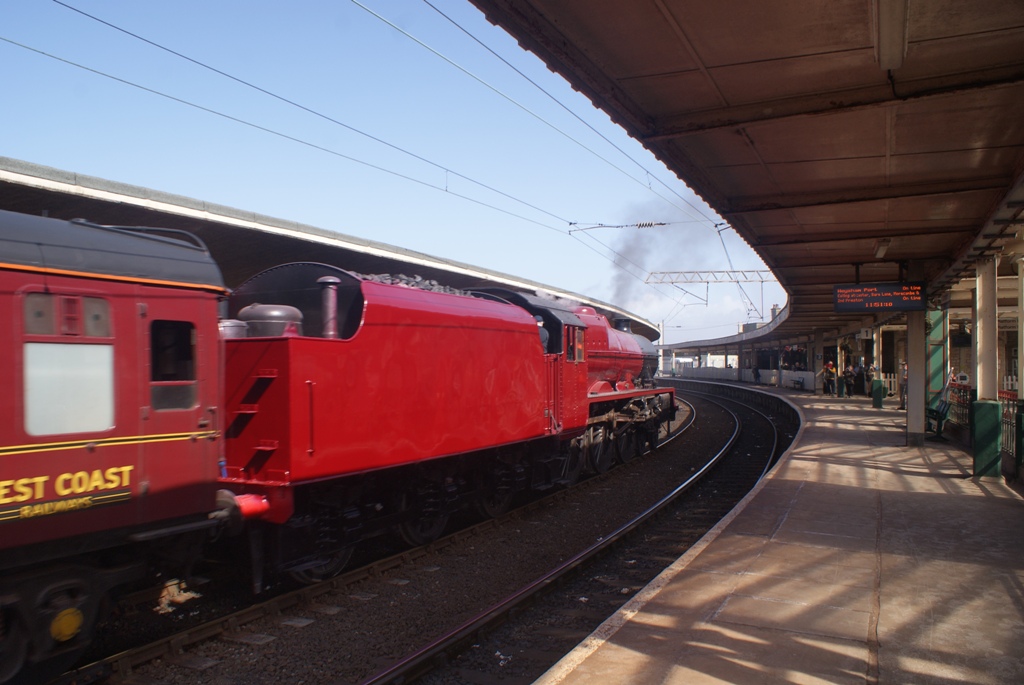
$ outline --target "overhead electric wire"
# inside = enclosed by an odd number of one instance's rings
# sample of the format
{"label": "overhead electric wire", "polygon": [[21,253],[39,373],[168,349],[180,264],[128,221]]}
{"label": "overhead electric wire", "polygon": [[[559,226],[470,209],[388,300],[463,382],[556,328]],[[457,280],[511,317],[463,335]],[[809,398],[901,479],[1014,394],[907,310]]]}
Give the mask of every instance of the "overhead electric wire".
{"label": "overhead electric wire", "polygon": [[162,92],[72,61],[23,44],[0,35],[1,41],[114,81],[222,118],[326,153],[361,165],[453,196],[565,235],[567,231],[563,230],[471,197],[386,168],[296,137],[269,128]]}
{"label": "overhead electric wire", "polygon": [[613,229],[632,228],[640,229],[699,223],[706,223],[702,220],[691,220],[689,221],[655,222],[651,221],[626,224],[606,224],[580,225],[575,222],[569,225],[577,227],[569,229],[569,233],[611,228]]}
{"label": "overhead electric wire", "polygon": [[288,98],[280,95],[160,44],[79,9],[60,0],[52,0],[57,4],[122,33],[219,75],[325,120],[434,167],[544,214],[566,224],[572,223],[550,212],[525,201],[428,159],[422,156],[336,119]]}
{"label": "overhead electric wire", "polygon": [[[350,0],[351,3],[357,6],[422,47],[504,99],[536,119],[545,125],[635,182],[645,187],[657,196],[681,210],[685,211],[640,181],[610,160],[586,145],[513,98],[448,57],[357,0]],[[491,51],[497,57],[514,70],[522,75],[517,69]],[[463,30],[456,22],[451,23]],[[708,219],[708,223],[713,223],[712,219]],[[541,92],[547,92],[540,88]]]}
{"label": "overhead electric wire", "polygon": [[[720,224],[705,215],[703,211],[651,172],[638,161],[608,138],[542,86],[528,76],[447,14],[443,12],[428,0],[421,0],[429,7],[529,83],[611,146],[647,174],[648,178],[653,178],[680,199],[700,217],[695,223],[707,223],[714,231]],[[379,15],[367,9],[356,0],[350,0],[355,4],[363,8],[389,25],[460,69],[460,67],[427,46]],[[644,184],[624,170],[613,164],[597,153],[570,137],[573,141],[637,183]],[[727,246],[721,236],[721,229],[717,232],[727,259],[732,269],[732,260]],[[666,202],[685,212],[687,211],[670,201],[647,185],[648,190]],[[741,297],[745,298],[747,303],[753,302],[740,285]],[[561,133],[559,129],[538,117],[542,121]],[[507,97],[492,87],[485,83],[489,87],[500,95]],[[467,75],[477,78],[467,71],[463,70]],[[579,230],[587,229],[570,229],[570,233]],[[538,116],[529,110],[525,110],[534,116]]]}
{"label": "overhead electric wire", "polygon": [[[53,0],[56,4],[189,62],[374,141],[459,178],[569,225],[579,225],[555,214],[403,148],[322,113],[106,21],[59,0]],[[474,198],[439,186],[283,133],[111,75],[1,37],[1,40],[48,57],[162,97],[324,152],[459,198],[566,235],[566,231]],[[350,1],[521,109],[636,182],[645,185],[616,165],[512,98],[375,12],[355,0]],[[427,1],[429,6],[554,101],[651,176],[649,171],[528,77]],[[600,241],[594,240],[621,262],[580,241],[584,245],[603,258],[612,262],[641,282],[645,282],[642,277],[625,268],[622,262],[629,263],[646,274],[646,269]],[[700,210],[673,190],[680,199],[701,215]],[[655,288],[655,292],[681,305],[680,301]],[[646,185],[649,190],[670,204],[675,204]],[[711,223],[710,219],[703,218],[689,223]]]}
{"label": "overhead electric wire", "polygon": [[[278,100],[400,152],[549,216],[568,225],[577,225],[552,213],[423,157],[292,100],[181,53],[58,0],[52,0],[57,4],[124,34]],[[15,43],[19,46],[141,89],[259,129],[402,178],[452,195],[561,233],[570,233],[484,202],[379,166],[322,147],[168,95],[49,54]],[[420,41],[357,2],[356,4],[451,64],[473,77],[477,78]],[[611,247],[597,241],[610,253],[632,264],[645,273],[646,269],[632,262]],[[594,248],[579,241],[598,255],[623,269],[621,264]],[[643,277],[624,269],[632,277],[644,283]],[[676,301],[655,287],[655,292]],[[484,82],[480,81],[496,92],[501,93]]]}
{"label": "overhead electric wire", "polygon": [[[645,185],[620,167],[560,129],[510,96],[506,94],[384,17],[356,0],[349,0],[354,4],[487,88],[593,155],[635,182]],[[427,1],[428,5],[485,48],[492,54],[561,106],[566,109],[559,101],[467,31]],[[680,304],[679,300],[672,298],[629,270],[624,268],[619,262],[612,260],[614,264],[633,277],[652,287],[656,292]],[[646,269],[603,243],[594,239],[608,251],[646,273]],[[644,186],[657,196],[681,210],[685,211],[656,192],[649,186]],[[628,155],[624,155],[635,163],[650,176],[650,172],[640,165]],[[683,198],[681,198],[702,217],[702,212]],[[708,224],[714,224],[713,220],[705,218]],[[623,151],[613,144],[616,150]],[[604,139],[610,143],[604,136],[598,133]],[[592,127],[583,122],[596,133]]]}
{"label": "overhead electric wire", "polygon": [[[714,219],[706,217],[701,209],[682,196],[679,192],[664,182],[660,178],[653,174],[637,160],[553,95],[465,28],[456,21],[439,9],[428,0],[421,0],[428,6],[499,60],[585,126],[647,174],[672,193],[702,217],[701,222],[714,223]],[[636,181],[630,174],[625,174]],[[665,198],[655,192],[660,197]]]}
{"label": "overhead electric wire", "polygon": [[[720,224],[716,224],[717,233],[722,245],[728,261],[731,270],[735,270],[732,260],[725,243],[722,233],[727,228],[732,228],[725,221]],[[753,300],[746,292],[741,283],[737,282],[736,284],[739,290],[742,299],[745,299],[748,309],[748,316],[752,308],[763,320],[763,314],[753,306]]]}
{"label": "overhead electric wire", "polygon": [[[332,155],[367,167],[453,196],[559,233],[567,236],[568,232],[482,201],[380,166],[322,146],[239,118],[130,81],[17,42],[0,35],[1,41],[82,70],[201,111]],[[584,245],[603,258],[614,263],[608,256],[590,246]],[[643,282],[642,278],[627,269],[623,269],[631,276]],[[603,247],[620,257],[627,259],[602,243]]]}

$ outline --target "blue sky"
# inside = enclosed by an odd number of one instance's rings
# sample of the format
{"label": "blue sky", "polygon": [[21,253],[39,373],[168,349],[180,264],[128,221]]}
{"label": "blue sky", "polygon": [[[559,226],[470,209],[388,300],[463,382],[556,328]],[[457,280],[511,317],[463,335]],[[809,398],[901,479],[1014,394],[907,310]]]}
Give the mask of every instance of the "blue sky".
{"label": "blue sky", "polygon": [[[745,285],[747,303],[736,285],[649,286],[642,282],[648,272],[765,268],[743,241],[674,176],[587,100],[463,0],[346,0],[130,2],[126,0],[61,0],[73,9],[52,0],[0,0],[0,73],[5,100],[0,106],[0,155],[293,220],[519,276],[613,303],[666,328],[665,342],[725,336],[786,299],[778,285]],[[669,224],[636,229],[639,221]]]}

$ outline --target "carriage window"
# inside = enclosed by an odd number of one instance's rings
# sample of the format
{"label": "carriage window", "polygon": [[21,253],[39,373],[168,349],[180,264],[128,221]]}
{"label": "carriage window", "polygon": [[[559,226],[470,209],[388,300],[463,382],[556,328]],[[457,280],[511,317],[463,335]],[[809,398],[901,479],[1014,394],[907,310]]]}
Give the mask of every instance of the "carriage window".
{"label": "carriage window", "polygon": [[54,308],[55,296],[45,293],[28,293],[24,299],[24,317],[25,333],[31,335],[54,335],[56,331]]}
{"label": "carriage window", "polygon": [[106,431],[114,426],[114,347],[109,340],[102,343],[95,339],[112,337],[112,330],[109,303],[101,298],[38,292],[26,294],[23,299],[24,334],[32,339],[23,343],[23,374],[24,428],[29,435],[49,435]]}
{"label": "carriage window", "polygon": [[45,343],[30,342],[24,345],[24,387],[25,431],[31,435],[48,435],[110,430],[114,423],[114,346],[109,344]]}
{"label": "carriage window", "polygon": [[88,337],[111,337],[111,324],[109,308],[109,304],[105,299],[90,297],[82,297],[82,316],[84,335]]}
{"label": "carriage window", "polygon": [[53,335],[110,338],[112,333],[110,310],[108,301],[102,298],[52,294],[48,293],[29,293],[24,296],[24,325],[26,335]]}
{"label": "carriage window", "polygon": [[154,409],[183,409],[192,408],[196,402],[195,341],[195,328],[190,322],[158,320],[152,322],[150,329],[151,339],[151,403]]}

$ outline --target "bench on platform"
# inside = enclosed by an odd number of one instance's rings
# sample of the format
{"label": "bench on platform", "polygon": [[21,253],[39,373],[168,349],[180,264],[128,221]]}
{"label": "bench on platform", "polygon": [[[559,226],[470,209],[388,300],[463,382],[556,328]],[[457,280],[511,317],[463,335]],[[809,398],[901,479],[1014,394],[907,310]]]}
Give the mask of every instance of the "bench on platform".
{"label": "bench on platform", "polygon": [[803,378],[793,378],[792,383],[793,389],[798,390],[804,390],[804,382]]}
{"label": "bench on platform", "polygon": [[933,409],[930,407],[926,408],[926,423],[930,427],[930,422],[935,421],[935,438],[941,438],[944,425],[948,415],[951,403],[945,400],[940,400]]}

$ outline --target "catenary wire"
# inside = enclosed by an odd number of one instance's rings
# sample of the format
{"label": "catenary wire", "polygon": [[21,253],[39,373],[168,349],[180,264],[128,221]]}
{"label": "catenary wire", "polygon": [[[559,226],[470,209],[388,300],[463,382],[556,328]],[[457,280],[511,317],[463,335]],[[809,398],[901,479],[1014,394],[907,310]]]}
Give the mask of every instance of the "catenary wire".
{"label": "catenary wire", "polygon": [[[703,223],[714,224],[714,219],[706,216],[703,211],[651,172],[627,152],[593,126],[542,86],[528,76],[447,14],[443,12],[428,0],[421,0],[429,7],[529,83],[612,147],[632,162],[650,178],[654,178],[659,184],[668,190],[688,206],[701,218],[697,223]],[[627,174],[637,182],[641,182]],[[675,206],[685,212],[682,207]]]}
{"label": "catenary wire", "polygon": [[[196,65],[321,118],[431,165],[526,206],[532,208],[569,225],[576,225],[578,222],[570,222],[556,215],[461,174],[416,154],[303,105],[174,50],[58,0],[52,0],[57,4],[111,28]],[[422,184],[466,199],[470,198],[422,181],[416,181]],[[612,248],[602,243],[601,244],[607,251],[624,260],[630,261]],[[621,267],[617,261],[591,247],[594,252],[603,258]],[[527,220],[554,231],[558,229],[539,222]],[[497,209],[493,206],[477,200],[471,200],[484,206]],[[525,218],[515,213],[499,210],[517,218]],[[410,178],[402,174],[394,172],[399,177]],[[343,158],[356,160],[348,156],[339,154]],[[644,282],[640,277],[630,273],[635,278]],[[645,273],[646,269],[634,264]],[[656,292],[669,297],[655,288]],[[374,168],[380,168],[370,164],[366,164]]]}
{"label": "catenary wire", "polygon": [[26,45],[0,35],[0,40],[9,44],[94,74],[137,89],[263,132],[352,162],[453,196],[564,235],[568,235],[567,230],[558,228],[483,201],[384,167],[357,158],[267,127],[227,114],[101,71]]}
{"label": "catenary wire", "polygon": [[[56,4],[175,56],[250,88],[363,136],[472,183],[540,212],[569,225],[578,225],[578,222],[570,222],[554,214],[529,203],[432,161],[373,135],[365,132],[280,95],[167,47],[86,12],[59,0],[53,0]],[[515,218],[519,218],[549,229],[563,233],[567,232],[548,225],[475,199],[408,176],[322,147],[218,112],[109,75],[34,49],[14,43],[22,47],[87,70],[168,98],[268,132],[367,166],[420,184],[504,213]],[[619,259],[615,259],[580,241],[578,241],[599,256],[624,270],[632,277],[650,287],[659,294],[679,304],[678,300],[661,291],[624,267],[623,262],[631,264],[645,274],[647,270],[604,243],[597,241],[605,250]],[[414,37],[399,29],[390,22],[355,2],[359,6],[451,64],[500,94],[500,91],[485,83]],[[563,133],[566,137],[587,149],[583,144]],[[659,225],[691,222],[659,222]],[[539,115],[529,112],[539,119]],[[634,178],[623,171],[627,177]],[[701,220],[692,223],[702,223]]]}
{"label": "catenary wire", "polygon": [[563,223],[570,224],[570,221],[521,199],[442,165],[413,152],[343,122],[330,116],[250,82],[153,41],[59,0],[52,0],[57,4],[88,18],[170,54],[252,89],[369,139],[473,184],[537,211]]}
{"label": "catenary wire", "polygon": [[[335,119],[329,116],[249,82],[120,27],[58,0],[53,0],[56,4],[189,62],[290,105],[354,132],[469,182],[570,225],[580,225],[576,222],[570,222],[554,214],[525,201],[462,174],[405,149]],[[436,190],[440,190],[454,196],[558,232],[566,232],[543,223],[448,189],[352,157],[265,127],[210,109],[110,75],[19,44],[13,43],[22,47],[95,73],[208,112],[228,119],[340,157],[425,186]],[[594,240],[608,252],[604,253],[590,245],[578,240],[582,244],[602,258],[614,264],[633,278],[650,287],[660,295],[669,299],[676,303],[676,308],[682,306],[681,301],[659,290],[626,267],[628,263],[646,275],[647,270],[603,242]],[[431,48],[385,19],[353,0],[354,3],[408,37],[415,42],[502,96],[542,121],[540,117]],[[493,54],[546,95],[568,111],[567,107],[487,47]],[[641,166],[627,154],[573,113],[574,116],[636,164]],[[581,143],[556,128],[555,130],[598,157],[604,159]],[[455,22],[451,22],[479,43],[484,45]],[[615,165],[608,163],[636,182],[636,179]],[[669,203],[673,203],[654,191],[650,186],[644,186]],[[668,222],[673,224],[678,223],[702,223],[702,220],[690,222]],[[680,196],[682,200],[699,212],[693,205]],[[441,13],[447,20],[452,21],[449,17]],[[616,258],[609,257],[608,253],[614,254]],[[650,172],[640,167],[650,176]],[[646,222],[656,226],[655,222]],[[659,225],[667,225],[664,221]],[[434,10],[439,11],[428,3]]]}
{"label": "catenary wire", "polygon": [[[639,162],[578,115],[573,110],[520,70],[447,14],[439,9],[428,0],[421,0],[428,6],[551,100],[645,172],[649,178],[653,178],[681,200],[701,218],[694,223],[708,224],[711,229],[717,231],[723,250],[732,269],[732,261],[728,248],[721,236],[720,224],[705,215],[703,211],[653,174]],[[356,0],[350,0],[355,4],[361,7],[379,19],[477,80],[476,76],[463,69],[376,13],[366,8]],[[574,139],[570,138],[574,142],[609,164],[635,182],[645,185],[639,180]],[[650,191],[666,202],[685,212],[686,210],[646,185]],[[752,301],[740,285],[740,294],[748,303]],[[485,83],[490,88],[518,106],[520,105],[492,87]],[[544,123],[550,126],[560,133],[561,131],[545,121]],[[538,118],[539,116],[523,108],[527,112]]]}
{"label": "catenary wire", "polygon": [[648,185],[644,184],[612,161],[575,138],[521,103],[448,57],[357,0],[350,0],[350,2],[411,40],[453,67],[479,83],[516,107],[520,109],[557,133],[624,175],[628,178],[646,188],[661,199],[683,211],[685,211],[660,194],[655,191]]}
{"label": "catenary wire", "polygon": [[[559,233],[563,235],[569,235],[567,231],[489,204],[482,201],[380,166],[254,123],[153,89],[20,43],[0,35],[0,41],[114,81],[195,109],[329,154],[367,167],[453,196]],[[577,240],[607,261],[617,265],[615,261],[591,246],[585,244]],[[622,268],[627,274],[644,284],[644,280],[627,269]],[[603,247],[619,257],[626,258],[602,243]],[[670,299],[668,295],[654,288],[658,294]]]}

